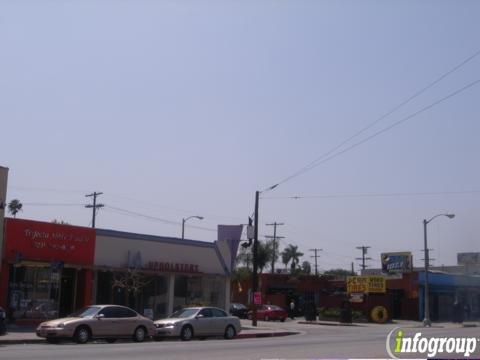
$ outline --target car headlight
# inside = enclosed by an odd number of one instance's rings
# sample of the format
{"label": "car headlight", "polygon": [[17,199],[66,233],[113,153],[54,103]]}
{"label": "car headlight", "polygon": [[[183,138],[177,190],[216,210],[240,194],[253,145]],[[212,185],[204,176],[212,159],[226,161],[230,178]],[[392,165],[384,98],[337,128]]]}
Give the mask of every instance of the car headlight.
{"label": "car headlight", "polygon": [[65,324],[63,323],[61,323],[56,326],[59,328],[64,328],[65,326]]}

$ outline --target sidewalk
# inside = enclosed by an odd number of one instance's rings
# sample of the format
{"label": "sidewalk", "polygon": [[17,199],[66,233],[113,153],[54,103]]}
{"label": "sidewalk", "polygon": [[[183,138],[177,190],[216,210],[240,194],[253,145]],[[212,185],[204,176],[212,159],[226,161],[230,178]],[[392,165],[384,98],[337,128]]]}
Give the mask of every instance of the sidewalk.
{"label": "sidewalk", "polygon": [[[8,326],[6,335],[0,336],[0,346],[11,344],[25,344],[46,343],[46,340],[37,336],[35,332],[35,328],[27,327]],[[259,338],[285,336],[299,334],[299,331],[280,329],[273,329],[262,326],[260,327],[254,327],[242,325],[242,331],[237,335],[235,339]]]}
{"label": "sidewalk", "polygon": [[[390,322],[383,324],[379,324],[370,322],[348,323],[344,323],[333,321],[329,321],[321,320],[319,321],[298,321],[298,324],[311,325],[338,326],[355,326],[362,327],[369,326],[376,326],[395,325],[399,327],[408,328],[423,328],[423,325],[421,321],[401,320],[394,320]],[[480,327],[480,322],[471,321],[458,324],[460,323],[442,322],[433,322],[432,325],[433,328],[450,328],[473,327]]]}

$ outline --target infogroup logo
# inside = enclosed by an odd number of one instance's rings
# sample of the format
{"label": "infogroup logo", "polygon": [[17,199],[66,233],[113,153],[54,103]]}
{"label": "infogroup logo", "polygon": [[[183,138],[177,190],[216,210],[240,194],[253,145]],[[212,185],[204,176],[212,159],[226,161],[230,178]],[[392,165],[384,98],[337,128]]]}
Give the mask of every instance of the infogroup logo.
{"label": "infogroup logo", "polygon": [[425,355],[429,358],[441,356],[445,355],[452,356],[456,358],[461,357],[469,358],[475,351],[480,340],[479,338],[471,337],[429,337],[423,336],[421,332],[417,332],[408,337],[406,332],[400,328],[395,328],[388,334],[386,342],[386,349],[390,357],[396,359],[400,359],[402,355],[412,354]]}

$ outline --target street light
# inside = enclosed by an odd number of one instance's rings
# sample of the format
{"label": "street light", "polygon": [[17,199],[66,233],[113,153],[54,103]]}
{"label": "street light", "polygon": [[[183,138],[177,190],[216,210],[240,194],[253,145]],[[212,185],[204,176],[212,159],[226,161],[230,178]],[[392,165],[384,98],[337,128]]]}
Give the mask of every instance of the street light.
{"label": "street light", "polygon": [[434,216],[428,220],[424,219],[423,221],[424,229],[424,250],[425,254],[424,259],[425,263],[424,264],[425,273],[424,294],[424,312],[423,327],[430,327],[431,323],[429,311],[429,287],[428,283],[429,283],[428,277],[429,261],[429,250],[427,244],[427,224],[431,222],[434,219],[441,216],[445,216],[451,219],[455,218],[455,214],[439,214]]}
{"label": "street light", "polygon": [[189,216],[191,217],[183,218],[182,221],[182,240],[184,240],[184,233],[185,225],[186,221],[192,218],[195,218],[201,220],[205,219],[201,216]]}

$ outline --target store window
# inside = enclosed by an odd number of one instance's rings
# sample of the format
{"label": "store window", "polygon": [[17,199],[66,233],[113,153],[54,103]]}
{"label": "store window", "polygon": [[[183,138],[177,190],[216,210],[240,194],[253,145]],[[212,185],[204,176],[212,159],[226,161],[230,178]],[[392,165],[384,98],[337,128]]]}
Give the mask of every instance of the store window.
{"label": "store window", "polygon": [[10,273],[9,290],[9,309],[11,317],[16,320],[27,319],[41,320],[54,318],[58,317],[60,278],[61,270],[54,270],[49,267],[15,266],[12,265]]}
{"label": "store window", "polygon": [[225,304],[225,278],[218,276],[198,276],[176,275],[175,280],[174,307],[174,311],[186,306],[213,306],[223,308]]}
{"label": "store window", "polygon": [[97,304],[112,304],[128,306],[147,317],[154,319],[163,318],[167,316],[168,302],[168,280],[167,276],[163,276],[150,275],[138,272],[133,276],[127,272],[121,272],[99,271],[97,274]]}

